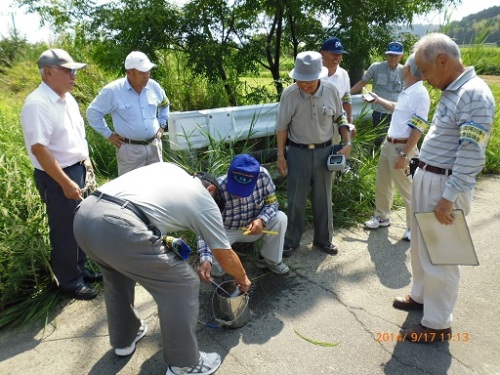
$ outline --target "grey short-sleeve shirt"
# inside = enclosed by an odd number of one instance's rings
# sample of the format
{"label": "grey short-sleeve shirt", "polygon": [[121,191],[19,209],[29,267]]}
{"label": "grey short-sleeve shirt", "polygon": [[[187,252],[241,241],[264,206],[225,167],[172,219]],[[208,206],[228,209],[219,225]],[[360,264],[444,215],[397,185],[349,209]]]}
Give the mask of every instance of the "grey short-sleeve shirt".
{"label": "grey short-sleeve shirt", "polygon": [[231,249],[223,224],[220,210],[212,197],[199,179],[192,176],[179,167],[170,163],[160,162],[133,170],[101,186],[99,190],[103,192],[134,203],[144,212],[151,222],[155,226],[164,234],[174,231],[185,230],[190,230],[203,237],[211,249]]}
{"label": "grey short-sleeve shirt", "polygon": [[285,89],[281,96],[279,110],[275,128],[279,131],[288,130],[288,138],[293,142],[302,144],[323,143],[333,138],[334,132],[334,123],[343,113],[341,95],[334,83],[321,81],[317,91],[312,96],[301,91],[295,83]]}
{"label": "grey short-sleeve shirt", "polygon": [[[399,64],[396,68],[391,70],[387,62],[383,61],[384,62],[377,62],[372,64],[363,76],[361,80],[368,82],[372,81],[372,91],[383,98],[393,102],[397,102],[399,94],[403,89],[403,82],[402,77],[403,65]],[[388,110],[379,105],[372,105],[372,110],[384,113],[390,113]]]}

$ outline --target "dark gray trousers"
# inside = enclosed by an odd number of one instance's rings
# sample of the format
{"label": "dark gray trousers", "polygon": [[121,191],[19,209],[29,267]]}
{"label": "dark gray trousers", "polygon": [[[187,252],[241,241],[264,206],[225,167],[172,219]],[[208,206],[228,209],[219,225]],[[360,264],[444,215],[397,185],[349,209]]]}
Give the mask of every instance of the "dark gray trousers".
{"label": "dark gray trousers", "polygon": [[287,182],[287,198],[288,206],[287,210],[288,224],[285,239],[285,247],[298,247],[304,230],[307,201],[309,193],[312,206],[314,229],[314,242],[320,245],[330,244],[333,234],[332,205],[332,172],[328,171],[326,164],[328,156],[331,152],[333,146],[311,150],[290,146],[287,151],[287,163],[288,167]]}
{"label": "dark gray trousers", "polygon": [[[66,198],[60,185],[45,172],[35,168],[34,175],[36,186],[42,200],[45,204],[48,218],[49,230],[49,237],[51,245],[51,266],[59,284],[60,288],[66,291],[73,291],[83,279],[82,271],[86,260],[86,255],[78,246],[73,234],[73,213],[79,202],[75,200]],[[82,188],[85,186],[85,180],[86,170],[84,165],[78,164],[62,169],[70,178]]]}

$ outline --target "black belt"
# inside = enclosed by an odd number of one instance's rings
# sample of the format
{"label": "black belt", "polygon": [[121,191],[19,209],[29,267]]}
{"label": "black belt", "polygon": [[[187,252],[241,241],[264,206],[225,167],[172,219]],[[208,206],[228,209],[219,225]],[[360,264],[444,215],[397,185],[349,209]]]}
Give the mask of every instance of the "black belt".
{"label": "black belt", "polygon": [[305,149],[310,149],[310,150],[318,148],[324,148],[332,145],[332,140],[327,141],[323,143],[315,144],[302,144],[296,143],[290,140],[289,143],[291,146],[300,148]]}
{"label": "black belt", "polygon": [[390,143],[397,144],[406,144],[408,139],[400,139],[389,137],[387,137],[387,141]]}
{"label": "black belt", "polygon": [[446,175],[448,176],[452,174],[452,170],[450,169],[446,169],[433,166],[432,166],[421,161],[419,161],[418,167],[426,171],[433,173],[442,175]]}
{"label": "black belt", "polygon": [[122,137],[122,139],[125,143],[139,145],[147,145],[151,143],[152,141],[156,139],[156,136],[152,138],[144,141],[133,140],[125,138]]}
{"label": "black belt", "polygon": [[146,226],[150,226],[150,222],[146,215],[144,214],[142,210],[129,201],[125,200],[103,193],[97,190],[90,195],[95,196],[100,199],[117,204],[118,205],[129,210],[135,214]]}

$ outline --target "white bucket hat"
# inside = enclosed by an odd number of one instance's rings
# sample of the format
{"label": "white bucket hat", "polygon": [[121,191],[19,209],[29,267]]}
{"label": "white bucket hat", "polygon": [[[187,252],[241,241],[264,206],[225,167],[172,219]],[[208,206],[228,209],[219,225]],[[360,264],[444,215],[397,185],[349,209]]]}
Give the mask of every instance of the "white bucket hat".
{"label": "white bucket hat", "polygon": [[322,57],[319,52],[311,51],[305,51],[307,52],[302,52],[297,55],[294,68],[289,72],[289,76],[294,79],[300,81],[312,81],[320,79],[326,77],[328,74],[328,69],[322,65]]}

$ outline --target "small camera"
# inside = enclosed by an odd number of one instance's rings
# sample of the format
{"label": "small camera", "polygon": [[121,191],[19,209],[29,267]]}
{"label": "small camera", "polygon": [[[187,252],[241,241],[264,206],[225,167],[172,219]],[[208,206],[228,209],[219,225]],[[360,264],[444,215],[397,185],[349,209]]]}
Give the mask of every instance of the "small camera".
{"label": "small camera", "polygon": [[329,156],[327,160],[327,167],[329,171],[343,171],[346,167],[346,160],[345,155],[341,154],[334,154]]}

